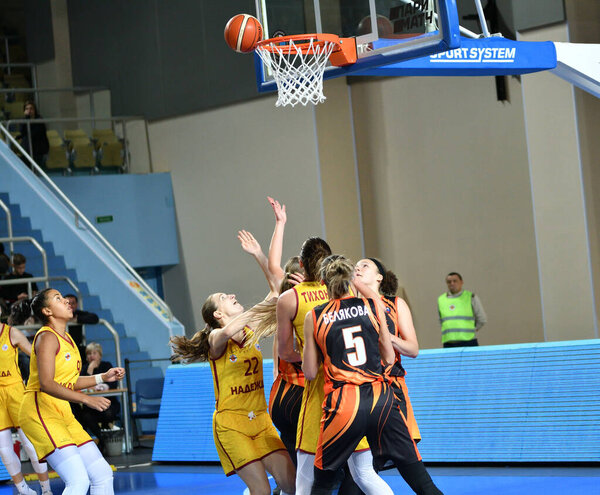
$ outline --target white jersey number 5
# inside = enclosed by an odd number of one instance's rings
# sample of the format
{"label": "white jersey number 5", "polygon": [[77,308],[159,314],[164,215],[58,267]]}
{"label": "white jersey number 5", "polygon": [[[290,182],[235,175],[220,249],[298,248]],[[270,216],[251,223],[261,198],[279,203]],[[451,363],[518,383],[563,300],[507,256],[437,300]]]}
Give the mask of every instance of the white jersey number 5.
{"label": "white jersey number 5", "polygon": [[353,350],[355,351],[347,354],[350,366],[359,366],[365,364],[367,360],[365,344],[363,339],[360,335],[356,336],[353,334],[360,333],[362,330],[361,326],[353,326],[353,327],[342,328],[343,337],[346,350]]}

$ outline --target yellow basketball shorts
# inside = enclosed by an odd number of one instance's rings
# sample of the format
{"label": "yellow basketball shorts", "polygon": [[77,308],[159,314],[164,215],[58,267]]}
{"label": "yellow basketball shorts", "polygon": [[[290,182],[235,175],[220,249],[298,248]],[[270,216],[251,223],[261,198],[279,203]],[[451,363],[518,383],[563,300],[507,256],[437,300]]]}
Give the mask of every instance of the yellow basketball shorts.
{"label": "yellow basketball shorts", "polygon": [[228,477],[236,471],[253,462],[259,461],[273,452],[286,449],[275,428],[267,411],[246,413],[229,411],[214,412],[213,417],[213,431],[215,444],[223,470]]}
{"label": "yellow basketball shorts", "polygon": [[0,387],[0,430],[6,429],[19,426],[19,413],[25,390],[25,388],[22,382],[18,382],[14,384]]}
{"label": "yellow basketball shorts", "polygon": [[34,446],[38,458],[42,461],[57,448],[61,448],[71,445],[80,446],[92,440],[72,414],[69,402],[52,397],[42,392],[27,392],[24,396],[19,415],[19,422],[22,429]]}
{"label": "yellow basketball shorts", "polygon": [[324,398],[324,379],[321,367],[314,380],[305,382],[305,388],[303,394],[301,407],[299,416],[296,440],[296,449],[309,454],[316,454],[317,446],[320,430],[320,422],[323,415],[323,410],[322,406]]}

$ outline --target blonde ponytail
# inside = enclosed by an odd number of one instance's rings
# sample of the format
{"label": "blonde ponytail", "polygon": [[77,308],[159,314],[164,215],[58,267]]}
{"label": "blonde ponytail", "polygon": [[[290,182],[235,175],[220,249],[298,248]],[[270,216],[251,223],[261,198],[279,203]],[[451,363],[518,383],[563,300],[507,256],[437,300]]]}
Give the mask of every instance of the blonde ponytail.
{"label": "blonde ponytail", "polygon": [[327,288],[330,298],[334,299],[342,297],[349,292],[350,284],[354,270],[354,267],[347,258],[341,255],[330,255],[322,263],[320,271],[320,276]]}
{"label": "blonde ponytail", "polygon": [[201,330],[196,332],[192,338],[190,339],[184,336],[175,336],[170,339],[170,344],[173,351],[171,358],[172,361],[183,361],[187,362],[200,361],[208,361],[210,348],[208,337],[212,329],[212,328],[207,325]]}

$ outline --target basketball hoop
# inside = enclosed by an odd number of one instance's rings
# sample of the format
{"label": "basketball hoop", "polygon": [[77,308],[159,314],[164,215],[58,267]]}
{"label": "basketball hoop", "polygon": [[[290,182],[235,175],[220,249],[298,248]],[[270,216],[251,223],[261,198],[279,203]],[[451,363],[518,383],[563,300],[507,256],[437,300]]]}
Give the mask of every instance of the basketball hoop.
{"label": "basketball hoop", "polygon": [[263,40],[257,44],[256,51],[269,71],[272,73],[278,89],[278,99],[275,106],[294,106],[300,103],[305,106],[309,103],[317,104],[323,102],[326,98],[323,93],[323,76],[328,60],[335,66],[341,66],[355,63],[357,58],[356,42],[354,38],[339,38],[335,34],[311,34],[291,35]]}

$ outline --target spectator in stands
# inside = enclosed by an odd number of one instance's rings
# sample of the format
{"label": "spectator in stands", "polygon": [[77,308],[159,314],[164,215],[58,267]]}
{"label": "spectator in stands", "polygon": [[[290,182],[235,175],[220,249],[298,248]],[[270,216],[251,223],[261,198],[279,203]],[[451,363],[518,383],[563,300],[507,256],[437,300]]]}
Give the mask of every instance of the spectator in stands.
{"label": "spectator in stands", "polygon": [[87,324],[94,324],[98,323],[99,319],[98,315],[92,312],[89,312],[78,309],[78,298],[73,294],[68,294],[63,297],[68,300],[71,309],[73,313],[73,317],[70,321],[70,325],[68,327],[68,332],[79,349],[82,357],[86,355],[86,349],[84,344],[83,331],[82,325]]}
{"label": "spectator in stands", "polygon": [[[19,137],[21,145],[24,149],[33,159],[38,165],[42,166],[49,151],[49,143],[46,132],[46,125],[42,122],[34,123],[23,123],[19,125]],[[43,118],[38,114],[35,102],[27,100],[24,104],[24,119],[38,119]]]}
{"label": "spectator in stands", "polygon": [[[9,272],[10,268],[10,261],[9,257],[5,254],[5,250],[4,245],[0,242],[0,279],[1,281],[8,272]],[[2,286],[0,286],[0,316],[0,322],[5,322],[6,318],[4,315],[8,315],[10,310],[8,303],[4,300],[2,292]]]}
{"label": "spectator in stands", "polygon": [[0,243],[0,279],[9,272],[10,268],[10,261],[9,257],[5,254],[5,248],[3,244],[4,243]]}
{"label": "spectator in stands", "polygon": [[[98,438],[99,442],[98,446],[103,455],[105,452],[105,446],[102,441],[101,433],[101,429],[110,429],[113,423],[118,417],[120,410],[120,405],[116,397],[110,397],[111,404],[109,408],[103,411],[99,411],[78,403],[70,403],[75,417],[88,432]],[[98,343],[92,342],[85,347],[85,353],[87,364],[82,367],[81,376],[92,376],[99,373],[104,373],[113,367],[111,363],[106,361],[102,361],[102,346]],[[108,383],[102,383],[89,390],[99,392],[115,389],[119,386],[117,381]]]}
{"label": "spectator in stands", "polygon": [[[18,325],[34,325],[37,323],[34,316],[31,314],[27,317],[23,314],[24,312],[23,308],[30,307],[32,301],[28,299],[24,299],[13,304],[10,308],[10,314],[7,319],[6,323],[11,326]],[[22,377],[25,384],[29,378],[30,370],[30,355],[20,351],[18,354],[18,366]],[[30,340],[31,340],[36,331],[30,334],[31,330],[24,332]]]}
{"label": "spectator in stands", "polygon": [[[29,297],[28,292],[28,283],[20,283],[22,284],[7,285],[1,286],[1,297],[5,300],[8,305],[12,305],[14,302],[26,299]],[[26,266],[26,257],[16,252],[13,256],[13,260],[12,264],[13,268],[12,273],[4,277],[4,280],[11,280],[18,279],[33,278],[32,274],[25,272]],[[32,296],[36,294],[38,289],[36,282],[31,282]]]}
{"label": "spectator in stands", "polygon": [[479,346],[476,336],[476,332],[487,323],[487,317],[480,300],[475,294],[467,290],[463,290],[463,278],[458,272],[451,272],[446,276],[447,292],[438,297],[438,310],[441,327],[443,347]]}

